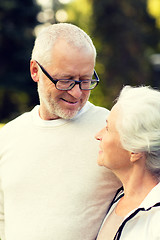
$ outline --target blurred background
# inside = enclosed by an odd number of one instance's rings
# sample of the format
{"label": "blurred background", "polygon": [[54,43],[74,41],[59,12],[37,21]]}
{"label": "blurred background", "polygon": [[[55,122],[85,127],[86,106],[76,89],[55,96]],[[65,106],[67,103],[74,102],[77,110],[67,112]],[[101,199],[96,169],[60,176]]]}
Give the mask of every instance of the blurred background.
{"label": "blurred background", "polygon": [[59,0],[6,0],[0,2],[0,122],[5,123],[22,113],[31,110],[35,105],[39,103],[36,83],[33,82],[30,76],[29,67],[31,53],[35,37],[42,27],[46,26],[53,23],[64,22],[69,22],[75,24],[80,27],[90,35],[97,49],[98,54],[97,59],[96,70],[101,80],[99,86],[92,92],[90,100],[93,103],[110,109],[122,86],[128,84],[133,86],[138,85],[150,85],[155,88],[160,88],[160,0]]}

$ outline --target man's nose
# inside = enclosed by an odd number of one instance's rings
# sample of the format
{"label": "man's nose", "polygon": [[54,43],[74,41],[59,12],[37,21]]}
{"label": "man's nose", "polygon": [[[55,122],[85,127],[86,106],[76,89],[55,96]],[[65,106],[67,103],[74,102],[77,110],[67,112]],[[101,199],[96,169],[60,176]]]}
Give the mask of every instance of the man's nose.
{"label": "man's nose", "polygon": [[80,88],[79,84],[76,84],[72,89],[68,91],[69,94],[73,96],[73,97],[78,99],[79,98],[80,98],[82,94],[82,90]]}

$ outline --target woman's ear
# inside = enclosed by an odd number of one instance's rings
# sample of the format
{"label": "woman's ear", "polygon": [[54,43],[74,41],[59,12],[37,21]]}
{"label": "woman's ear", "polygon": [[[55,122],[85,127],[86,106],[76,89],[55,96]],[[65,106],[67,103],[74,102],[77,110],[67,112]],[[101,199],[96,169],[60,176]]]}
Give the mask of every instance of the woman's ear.
{"label": "woman's ear", "polygon": [[39,81],[38,68],[36,61],[32,60],[31,59],[30,66],[30,73],[33,80],[33,81],[38,82]]}
{"label": "woman's ear", "polygon": [[144,153],[143,152],[137,153],[131,152],[130,157],[130,161],[133,163],[144,157]]}

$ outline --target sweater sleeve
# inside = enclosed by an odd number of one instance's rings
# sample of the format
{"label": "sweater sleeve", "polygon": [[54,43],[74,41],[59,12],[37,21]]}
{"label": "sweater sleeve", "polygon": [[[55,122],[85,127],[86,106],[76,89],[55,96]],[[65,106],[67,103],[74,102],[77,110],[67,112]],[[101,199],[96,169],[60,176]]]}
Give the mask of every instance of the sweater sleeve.
{"label": "sweater sleeve", "polygon": [[[5,237],[4,222],[4,196],[2,188],[1,174],[0,175],[0,240],[4,240],[6,239]],[[0,131],[0,141],[1,145],[0,152],[0,163],[1,161],[1,157],[3,145],[2,143],[4,143],[3,136],[4,127],[2,127]],[[1,164],[0,166],[0,171],[1,169]],[[0,172],[1,173],[1,170]]]}
{"label": "sweater sleeve", "polygon": [[0,240],[5,240],[4,227],[4,209],[3,211],[4,208],[3,201],[4,203],[3,198],[3,193],[1,187],[1,183],[0,186]]}

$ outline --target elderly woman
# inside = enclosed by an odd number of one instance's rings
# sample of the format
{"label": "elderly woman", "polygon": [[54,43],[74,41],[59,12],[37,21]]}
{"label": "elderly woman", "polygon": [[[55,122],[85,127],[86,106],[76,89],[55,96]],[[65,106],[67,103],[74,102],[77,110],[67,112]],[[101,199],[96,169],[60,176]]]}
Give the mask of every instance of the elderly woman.
{"label": "elderly woman", "polygon": [[158,225],[160,221],[160,143],[160,91],[147,87],[135,87],[125,86],[122,90],[116,104],[115,104],[110,113],[107,122],[106,127],[99,132],[96,136],[96,139],[100,141],[100,149],[98,159],[98,163],[100,166],[104,166],[112,170],[121,181],[123,185],[123,188],[119,189],[115,197],[112,202],[109,210],[98,234],[97,240],[133,240],[137,239],[144,240],[156,240],[160,239],[160,231]]}

